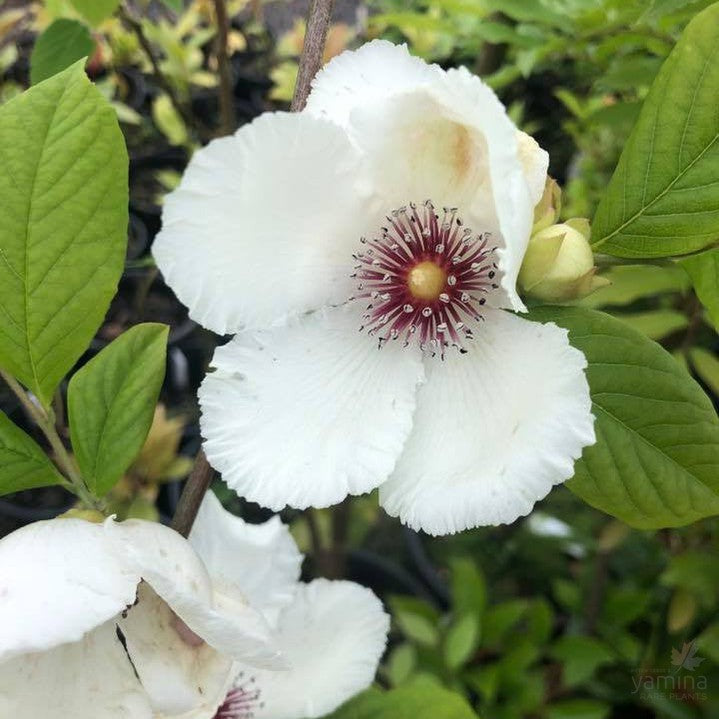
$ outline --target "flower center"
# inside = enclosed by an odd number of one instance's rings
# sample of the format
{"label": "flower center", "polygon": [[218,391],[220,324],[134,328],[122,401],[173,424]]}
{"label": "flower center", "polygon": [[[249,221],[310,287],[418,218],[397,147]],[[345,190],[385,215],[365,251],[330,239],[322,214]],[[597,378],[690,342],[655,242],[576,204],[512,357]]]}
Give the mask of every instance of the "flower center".
{"label": "flower center", "polygon": [[406,347],[414,337],[422,349],[444,357],[445,347],[454,346],[465,352],[464,341],[473,338],[472,325],[483,319],[481,311],[492,291],[498,288],[496,263],[494,259],[495,248],[489,245],[489,233],[477,234],[465,226],[454,208],[445,208],[440,219],[431,201],[426,201],[421,209],[414,203],[394,211],[387,218],[389,224],[381,229],[380,235],[372,239],[360,238],[365,248],[353,255],[357,262],[353,276],[360,281],[355,299],[369,300],[363,315],[365,322],[360,329],[378,337],[380,346],[389,340],[403,339]]}
{"label": "flower center", "polygon": [[407,281],[407,287],[412,296],[419,300],[424,300],[433,301],[438,299],[447,282],[447,274],[444,269],[433,261],[422,261],[409,270]]}
{"label": "flower center", "polygon": [[223,703],[218,709],[213,719],[252,719],[255,708],[263,706],[260,702],[261,690],[255,686],[255,680],[253,676],[243,682],[243,674],[240,674],[237,681],[242,682],[228,693]]}

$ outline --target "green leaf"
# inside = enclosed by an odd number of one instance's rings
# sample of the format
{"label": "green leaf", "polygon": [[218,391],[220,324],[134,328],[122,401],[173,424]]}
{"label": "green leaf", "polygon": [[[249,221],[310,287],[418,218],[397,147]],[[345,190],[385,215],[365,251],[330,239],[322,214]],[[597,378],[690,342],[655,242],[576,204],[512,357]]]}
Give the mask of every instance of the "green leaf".
{"label": "green leaf", "polygon": [[687,327],[689,321],[686,315],[675,310],[667,309],[658,309],[643,312],[627,313],[616,316],[629,326],[637,330],[651,339],[660,340],[671,334]]}
{"label": "green leaf", "polygon": [[425,679],[417,679],[402,687],[384,693],[373,688],[359,695],[332,714],[327,719],[477,719],[477,716],[461,695],[446,690],[438,683]]}
{"label": "green leaf", "polygon": [[479,619],[483,613],[487,602],[487,591],[485,579],[477,564],[471,559],[467,557],[457,557],[450,560],[452,600],[453,609],[457,614],[474,613]]}
{"label": "green leaf", "polygon": [[611,714],[611,706],[594,700],[586,699],[570,699],[553,704],[547,707],[546,719],[605,719]]}
{"label": "green leaf", "polygon": [[690,358],[694,369],[702,381],[719,397],[719,360],[713,353],[701,348],[695,348],[690,351]]}
{"label": "green leaf", "polygon": [[127,225],[127,154],[114,111],[84,74],[81,61],[0,107],[0,196],[4,205],[0,218],[0,366],[21,381],[47,406],[58,383],[83,353],[105,315],[123,268]]}
{"label": "green leaf", "polygon": [[120,477],[140,451],[150,429],[159,393],[165,374],[165,360],[168,329],[165,325],[148,323],[131,328],[105,348],[72,377],[68,390],[68,409],[73,449],[84,478],[90,489],[101,495],[105,494]]}
{"label": "green leaf", "polygon": [[494,647],[502,644],[505,639],[507,634],[525,617],[528,607],[527,601],[523,599],[513,599],[501,603],[490,608],[487,612],[485,621],[484,632],[483,645]]}
{"label": "green leaf", "polygon": [[172,10],[177,13],[181,13],[184,8],[184,0],[161,0],[163,4]]}
{"label": "green leaf", "polygon": [[690,285],[685,272],[675,265],[664,267],[653,265],[625,265],[610,268],[607,272],[602,272],[602,277],[609,280],[611,284],[601,288],[580,301],[581,306],[593,308],[615,305],[628,305],[641,298],[661,294],[687,291]]}
{"label": "green leaf", "polygon": [[559,639],[552,648],[551,655],[563,663],[563,680],[569,686],[574,686],[590,679],[598,667],[614,660],[614,655],[603,643],[591,637],[566,635]]}
{"label": "green leaf", "polygon": [[691,280],[697,295],[708,312],[714,326],[719,330],[719,247],[709,251],[683,258],[678,262],[685,269]]}
{"label": "green leaf", "polygon": [[93,25],[97,25],[112,14],[120,4],[120,0],[71,0],[73,6]]}
{"label": "green leaf", "polygon": [[403,643],[392,650],[387,661],[385,673],[389,681],[392,686],[397,686],[406,682],[412,674],[417,663],[417,649],[411,644],[407,643]]}
{"label": "green leaf", "polygon": [[655,528],[684,525],[719,512],[719,421],[710,400],[695,381],[689,377],[676,360],[658,345],[609,315],[580,308],[543,307],[532,312],[532,318],[539,321],[552,321],[569,330],[570,342],[585,354],[588,364],[587,373],[595,418],[596,444],[586,449],[575,467],[575,476],[566,486],[591,505],[617,517],[634,527]]}
{"label": "green leaf", "polygon": [[4,413],[0,412],[0,495],[37,487],[48,486],[63,483],[63,478],[43,451],[28,435],[14,424]]}
{"label": "green leaf", "polygon": [[419,644],[427,646],[436,646],[439,642],[439,634],[436,626],[425,617],[408,611],[400,611],[395,614],[395,619],[402,633],[409,639]]}
{"label": "green leaf", "polygon": [[72,19],[62,18],[53,22],[37,39],[30,60],[31,68],[30,77],[32,86],[56,74],[92,54],[95,44],[87,27],[82,23]]}
{"label": "green leaf", "polygon": [[719,664],[719,620],[709,626],[697,639],[697,646],[702,653],[707,655],[714,663]]}
{"label": "green leaf", "polygon": [[719,597],[719,557],[699,550],[688,550],[683,553],[672,557],[667,568],[660,577],[660,582],[666,586],[680,588],[690,591],[710,609]]}
{"label": "green leaf", "polygon": [[465,664],[471,657],[477,646],[479,638],[479,621],[476,614],[463,614],[450,627],[445,638],[444,649],[445,664],[450,670],[455,671]]}
{"label": "green leaf", "polygon": [[719,237],[719,183],[716,178],[716,168],[719,161],[719,114],[716,110],[716,99],[719,94],[719,4],[714,4],[692,20],[661,69],[645,101],[637,123],[627,143],[592,224],[592,244],[595,250],[624,257],[656,257],[686,254],[703,248]]}

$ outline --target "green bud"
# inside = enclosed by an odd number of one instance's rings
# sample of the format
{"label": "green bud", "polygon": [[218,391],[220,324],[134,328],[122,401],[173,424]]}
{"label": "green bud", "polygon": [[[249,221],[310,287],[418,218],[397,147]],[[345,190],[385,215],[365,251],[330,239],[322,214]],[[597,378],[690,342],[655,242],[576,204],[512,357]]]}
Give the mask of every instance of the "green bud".
{"label": "green bud", "polygon": [[561,209],[561,190],[558,184],[554,179],[547,177],[543,194],[534,211],[534,223],[532,233],[534,234],[552,225],[557,222]]}
{"label": "green bud", "polygon": [[608,280],[595,276],[596,270],[592,251],[589,241],[589,222],[582,218],[575,218],[559,224],[554,224],[535,233],[530,240],[519,275],[519,284],[524,292],[541,300],[555,302],[581,298],[608,284]]}

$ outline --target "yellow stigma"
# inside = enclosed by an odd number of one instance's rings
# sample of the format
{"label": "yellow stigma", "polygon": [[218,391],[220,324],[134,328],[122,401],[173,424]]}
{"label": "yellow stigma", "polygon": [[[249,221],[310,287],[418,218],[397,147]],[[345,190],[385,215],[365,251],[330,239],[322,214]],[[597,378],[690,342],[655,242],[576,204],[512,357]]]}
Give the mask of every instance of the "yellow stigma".
{"label": "yellow stigma", "polygon": [[447,276],[446,271],[432,261],[423,261],[414,266],[408,273],[407,282],[408,289],[413,296],[418,299],[431,301],[437,299],[444,289],[446,284]]}

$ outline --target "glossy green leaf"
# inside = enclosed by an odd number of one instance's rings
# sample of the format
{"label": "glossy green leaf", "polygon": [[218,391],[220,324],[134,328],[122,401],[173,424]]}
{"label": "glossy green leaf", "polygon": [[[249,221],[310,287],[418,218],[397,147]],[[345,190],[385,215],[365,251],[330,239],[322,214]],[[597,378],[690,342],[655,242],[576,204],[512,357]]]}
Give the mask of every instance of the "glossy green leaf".
{"label": "glossy green leaf", "polygon": [[97,25],[105,19],[112,15],[120,4],[120,0],[71,0],[73,6],[93,25]]}
{"label": "glossy green leaf", "polygon": [[691,280],[697,295],[702,303],[706,308],[715,327],[719,330],[719,247],[708,251],[680,259],[681,266],[685,269]]}
{"label": "glossy green leaf", "polygon": [[418,679],[404,686],[387,692],[371,689],[356,697],[328,717],[329,719],[477,719],[477,716],[462,696],[449,691],[433,681]]}
{"label": "glossy green leaf", "polygon": [[12,422],[4,413],[0,412],[0,495],[37,487],[49,486],[62,483],[63,478],[41,448],[23,431]]}
{"label": "glossy green leaf", "polygon": [[719,421],[710,400],[695,381],[691,379],[673,357],[658,345],[609,315],[580,308],[543,307],[533,312],[532,320],[555,322],[569,330],[570,342],[585,354],[588,362],[587,374],[593,403],[597,443],[586,449],[575,467],[575,477],[566,484],[576,494],[592,505],[636,527],[655,528],[684,525],[719,512]]}
{"label": "glossy green leaf", "polygon": [[592,224],[592,245],[596,251],[627,257],[656,257],[687,254],[705,247],[719,236],[719,185],[715,174],[719,159],[719,114],[716,110],[716,99],[719,93],[719,4],[715,4],[695,17],[662,67],[645,101],[638,121],[627,143]]}
{"label": "glossy green leaf", "polygon": [[121,476],[139,452],[149,432],[165,372],[165,359],[168,328],[164,325],[147,323],[131,328],[105,348],[72,377],[68,391],[68,407],[72,445],[83,476],[89,487],[100,495],[105,494]]}
{"label": "glossy green leaf", "polygon": [[30,75],[31,83],[34,85],[64,70],[78,61],[88,56],[93,52],[95,44],[86,25],[75,20],[62,18],[53,22],[37,39],[30,60],[31,68]]}
{"label": "glossy green leaf", "polygon": [[83,353],[104,317],[123,269],[127,224],[127,154],[114,111],[88,79],[80,62],[0,107],[0,195],[4,206],[0,219],[0,366],[25,384],[46,407],[58,383]]}

